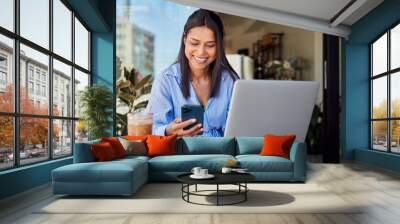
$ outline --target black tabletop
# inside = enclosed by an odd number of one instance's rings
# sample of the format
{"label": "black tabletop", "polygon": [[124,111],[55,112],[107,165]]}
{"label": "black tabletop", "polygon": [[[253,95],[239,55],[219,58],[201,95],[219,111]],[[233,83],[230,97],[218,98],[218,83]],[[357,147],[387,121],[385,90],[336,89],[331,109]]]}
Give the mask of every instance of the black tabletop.
{"label": "black tabletop", "polygon": [[193,173],[186,173],[188,174],[183,174],[178,176],[177,179],[179,181],[188,184],[229,184],[242,183],[246,183],[251,182],[255,180],[255,178],[253,175],[246,173],[229,173],[225,174],[219,173],[214,173],[212,174],[216,177],[209,179],[194,179],[189,176]]}

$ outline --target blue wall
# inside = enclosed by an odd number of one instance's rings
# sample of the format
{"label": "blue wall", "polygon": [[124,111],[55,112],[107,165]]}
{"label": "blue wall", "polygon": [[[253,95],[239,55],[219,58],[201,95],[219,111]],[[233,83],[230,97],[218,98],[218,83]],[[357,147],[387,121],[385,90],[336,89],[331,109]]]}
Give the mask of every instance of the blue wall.
{"label": "blue wall", "polygon": [[[115,98],[114,84],[115,82],[115,25],[116,17],[115,0],[89,0],[85,1],[79,0],[66,0],[71,6],[80,16],[92,31],[92,36],[91,41],[92,45],[92,49],[91,53],[92,59],[91,69],[93,74],[92,79],[93,83],[102,83],[108,86],[112,91]],[[0,172],[0,199],[16,194],[47,183],[51,180],[51,171],[56,168],[62,166],[72,163],[72,157],[26,166],[10,170]],[[114,129],[110,127],[110,133]]]}
{"label": "blue wall", "polygon": [[43,163],[26,166],[10,170],[4,171],[0,173],[0,183],[1,187],[0,194],[0,199],[25,191],[38,186],[42,185],[51,181],[51,171],[56,168],[62,166],[72,163],[72,157],[57,160],[49,161]]}
{"label": "blue wall", "polygon": [[361,19],[351,27],[352,30],[349,38],[344,44],[344,76],[342,80],[343,94],[342,139],[342,159],[353,160],[353,159],[375,165],[381,166],[388,169],[399,170],[400,165],[396,165],[394,162],[400,163],[399,157],[392,154],[390,160],[385,153],[378,152],[369,150],[369,99],[369,43],[371,42],[395,23],[400,21],[400,0],[386,0],[372,11]]}
{"label": "blue wall", "polygon": [[[93,83],[100,83],[105,85],[109,87],[112,92],[113,96],[113,102],[116,102],[116,93],[115,89],[116,75],[115,69],[116,49],[115,45],[116,33],[116,5],[115,1],[100,1],[98,5],[99,10],[104,17],[105,21],[108,25],[110,31],[104,32],[93,32],[91,40],[92,46],[92,72],[93,76],[92,79]],[[115,122],[116,122],[115,116],[116,112],[115,108],[113,108],[113,118],[112,116],[113,124],[109,129],[110,135],[115,135],[115,131],[114,129],[116,126]]]}

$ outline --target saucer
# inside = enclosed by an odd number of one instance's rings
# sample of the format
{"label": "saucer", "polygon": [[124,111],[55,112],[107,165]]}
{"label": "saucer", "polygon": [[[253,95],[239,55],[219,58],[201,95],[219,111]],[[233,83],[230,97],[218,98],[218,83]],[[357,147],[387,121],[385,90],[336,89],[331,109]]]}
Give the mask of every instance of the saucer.
{"label": "saucer", "polygon": [[192,174],[191,176],[190,174],[190,178],[197,179],[210,179],[215,177],[215,176],[211,174],[203,175],[196,175]]}

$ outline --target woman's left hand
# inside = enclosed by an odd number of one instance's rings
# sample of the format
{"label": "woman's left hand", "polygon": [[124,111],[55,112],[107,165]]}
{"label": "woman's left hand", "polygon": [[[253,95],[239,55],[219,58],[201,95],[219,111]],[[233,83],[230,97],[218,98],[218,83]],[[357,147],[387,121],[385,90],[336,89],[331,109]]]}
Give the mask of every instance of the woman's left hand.
{"label": "woman's left hand", "polygon": [[193,136],[203,132],[204,129],[203,129],[201,124],[200,123],[187,130],[184,130],[184,128],[196,122],[196,120],[194,119],[187,120],[182,122],[181,118],[177,117],[179,118],[177,118],[169,124],[167,126],[165,131],[166,135],[176,135],[179,137],[189,136]]}

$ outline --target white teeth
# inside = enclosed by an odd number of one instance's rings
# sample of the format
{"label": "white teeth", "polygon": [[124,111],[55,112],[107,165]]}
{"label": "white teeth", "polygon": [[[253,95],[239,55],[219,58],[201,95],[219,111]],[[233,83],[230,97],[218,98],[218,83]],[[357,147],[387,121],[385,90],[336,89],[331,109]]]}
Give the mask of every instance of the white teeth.
{"label": "white teeth", "polygon": [[207,61],[208,57],[203,57],[193,56],[193,58],[194,58],[196,62],[201,63],[203,63]]}

